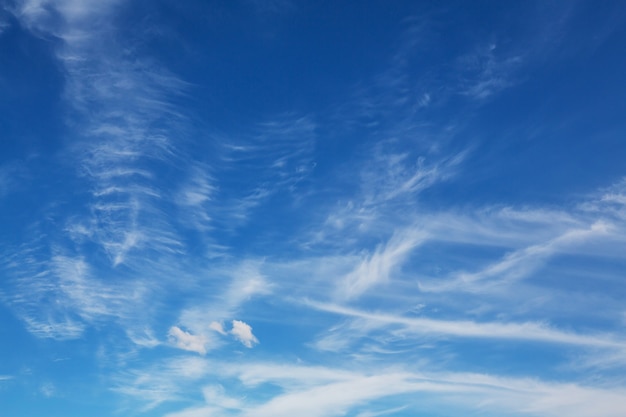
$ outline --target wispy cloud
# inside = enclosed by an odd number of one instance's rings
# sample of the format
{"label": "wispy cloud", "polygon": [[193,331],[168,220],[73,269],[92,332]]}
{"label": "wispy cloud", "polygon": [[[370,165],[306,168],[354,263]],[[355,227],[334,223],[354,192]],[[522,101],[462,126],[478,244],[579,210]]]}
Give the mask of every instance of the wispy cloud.
{"label": "wispy cloud", "polygon": [[314,156],[313,152],[317,136],[315,122],[311,117],[288,114],[284,114],[268,121],[257,124],[254,128],[240,132],[236,137],[220,137],[219,144],[221,175],[218,179],[222,186],[217,194],[219,202],[213,209],[221,227],[231,230],[246,224],[253,210],[268,202],[273,196],[279,194],[289,195],[292,201],[297,200],[302,187],[315,168]]}
{"label": "wispy cloud", "polygon": [[461,94],[468,96],[474,99],[484,99],[497,93],[514,84],[514,74],[520,67],[524,59],[520,56],[499,56],[499,50],[497,44],[493,43],[485,47],[479,48],[473,53],[460,57],[459,64],[461,68],[462,79],[460,82]]}
{"label": "wispy cloud", "polygon": [[16,254],[16,264],[9,269],[15,277],[13,281],[15,292],[7,301],[19,311],[22,319],[26,322],[31,332],[39,336],[63,339],[79,337],[87,325],[96,325],[106,319],[112,319],[129,326],[136,318],[136,308],[142,305],[149,291],[139,282],[130,283],[122,282],[113,283],[94,277],[94,273],[84,259],[59,255],[52,255],[49,261],[44,262],[33,260],[30,265],[24,262],[26,254]]}
{"label": "wispy cloud", "polygon": [[203,355],[208,351],[206,346],[209,341],[205,335],[195,335],[188,333],[176,326],[174,326],[169,329],[168,335],[175,346],[181,349],[198,353]]}
{"label": "wispy cloud", "polygon": [[509,284],[511,280],[523,278],[545,263],[546,259],[556,253],[566,251],[568,247],[581,242],[585,243],[594,238],[608,235],[608,230],[610,226],[600,221],[593,224],[587,229],[573,229],[545,242],[520,249],[507,254],[500,260],[477,272],[471,273],[461,273],[450,282],[420,285],[421,289],[427,291],[463,290],[468,291],[486,291],[495,285]]}
{"label": "wispy cloud", "polygon": [[65,315],[57,313],[55,316],[49,316],[45,318],[38,319],[33,317],[31,312],[18,309],[18,312],[22,314],[21,318],[25,323],[28,330],[37,337],[48,338],[59,340],[76,339],[82,335],[86,326],[81,322],[72,319]]}
{"label": "wispy cloud", "polygon": [[385,283],[390,279],[390,273],[401,264],[411,252],[421,241],[425,240],[426,236],[410,229],[407,233],[394,235],[385,246],[379,245],[371,256],[367,257],[360,262],[355,269],[343,278],[338,285],[338,293],[343,297],[349,299],[357,297],[372,287]]}
{"label": "wispy cloud", "polygon": [[[21,247],[3,250],[2,268],[6,275],[0,298],[36,337],[67,340],[102,331],[95,357],[104,363],[109,355],[118,359],[114,366],[100,366],[98,378],[127,400],[129,410],[153,410],[174,417],[238,416],[242,417],[354,415],[360,417],[427,413],[441,403],[488,415],[621,416],[626,413],[623,380],[608,371],[626,365],[622,289],[626,227],[626,179],[587,197],[558,204],[460,201],[446,194],[478,181],[468,167],[476,155],[471,119],[477,107],[523,81],[520,74],[537,58],[527,47],[511,47],[494,34],[492,43],[468,41],[444,61],[422,42],[437,30],[419,19],[408,19],[403,42],[387,51],[387,68],[358,80],[350,97],[332,97],[341,103],[326,113],[312,105],[305,111],[268,115],[260,124],[243,121],[225,132],[194,132],[194,115],[183,105],[191,86],[156,61],[141,54],[152,41],[118,34],[120,1],[24,0],[6,6],[24,29],[47,39],[64,77],[62,103],[67,125],[64,146],[52,156],[67,180],[23,236]],[[0,166],[0,199],[19,188],[22,171],[14,165]],[[503,363],[503,374],[516,366],[510,361],[524,349],[540,351],[516,368],[519,375],[542,375],[542,379],[493,375],[493,362]],[[284,2],[254,2],[260,9],[275,12]],[[91,338],[71,342],[87,347]],[[256,357],[276,359],[254,363]]]}
{"label": "wispy cloud", "polygon": [[372,313],[338,305],[308,301],[307,304],[314,308],[331,313],[364,319],[370,322],[384,326],[402,326],[404,334],[445,335],[457,337],[482,338],[537,341],[547,343],[557,343],[579,345],[583,346],[622,349],[626,348],[626,341],[610,334],[579,334],[557,330],[543,323],[505,323],[499,322],[483,323],[466,320],[441,320],[418,317],[409,317],[384,313]]}
{"label": "wispy cloud", "polygon": [[139,400],[143,405],[143,411],[151,410],[163,402],[178,400],[182,398],[185,390],[194,385],[201,379],[209,374],[209,362],[199,357],[174,357],[144,370],[130,370],[119,376],[114,391]]}
{"label": "wispy cloud", "polygon": [[366,205],[374,205],[389,202],[401,197],[409,198],[430,187],[453,176],[454,170],[464,159],[464,153],[441,159],[428,163],[425,157],[418,157],[412,160],[412,155],[408,153],[388,153],[383,150],[391,144],[378,144],[375,150],[375,158],[370,168],[363,171],[363,185],[366,196]]}
{"label": "wispy cloud", "polygon": [[[73,174],[72,191],[57,198],[83,202],[70,205],[64,219],[45,220],[53,217],[49,212],[28,236],[47,235],[46,245],[35,237],[13,256],[16,295],[12,296],[11,302],[36,336],[71,338],[79,336],[87,325],[95,325],[105,317],[126,326],[128,335],[138,334],[130,323],[142,307],[148,287],[158,292],[159,285],[148,285],[149,277],[142,274],[150,268],[144,256],[151,252],[155,258],[182,253],[185,245],[168,217],[176,186],[163,187],[158,174],[159,168],[181,159],[183,154],[171,141],[173,129],[183,117],[170,102],[172,97],[179,97],[184,91],[186,84],[155,63],[133,55],[131,44],[124,54],[112,35],[115,29],[110,23],[118,1],[80,2],[68,0],[54,2],[29,0],[15,2],[10,11],[25,28],[40,36],[52,36],[60,41],[51,45],[65,76],[63,99],[69,127],[66,147],[56,161]],[[155,346],[155,338],[130,337],[144,345]],[[134,274],[130,271],[137,266],[136,259],[141,259],[141,273]],[[36,295],[30,302],[22,291]],[[199,202],[189,193],[186,201]],[[109,265],[102,264],[102,255],[109,259]],[[167,264],[154,270],[169,270]],[[125,277],[124,283],[113,277]]]}
{"label": "wispy cloud", "polygon": [[345,187],[352,191],[345,194],[337,204],[324,208],[327,213],[322,228],[316,227],[309,240],[302,243],[304,246],[331,245],[341,242],[343,248],[350,247],[350,242],[358,242],[365,236],[375,236],[380,239],[388,237],[389,231],[398,228],[410,228],[414,219],[412,215],[400,218],[393,214],[402,209],[410,213],[417,213],[420,200],[420,194],[430,188],[453,178],[465,156],[465,152],[427,162],[423,157],[416,156],[414,151],[392,151],[385,148],[392,148],[395,144],[387,142],[374,146],[371,152],[374,156],[366,160],[356,184]]}
{"label": "wispy cloud", "polygon": [[[218,416],[233,415],[255,417],[270,415],[277,416],[296,414],[306,416],[342,415],[348,412],[359,412],[363,415],[383,415],[397,411],[424,412],[442,402],[479,411],[486,415],[498,415],[507,414],[559,416],[563,409],[578,417],[590,417],[598,414],[593,400],[603,400],[603,415],[618,417],[626,408],[623,389],[615,388],[604,388],[520,378],[508,378],[483,374],[408,371],[400,372],[389,369],[372,369],[372,373],[306,366],[290,366],[268,363],[247,363],[228,367],[227,374],[241,375],[242,381],[249,381],[245,376],[251,369],[260,378],[254,380],[253,387],[246,383],[246,391],[270,382],[285,389],[262,403],[228,394],[228,389],[208,384],[204,390],[206,405],[168,414],[169,417],[194,417],[209,414]],[[377,412],[370,412],[377,401],[393,396],[401,406]],[[216,370],[221,373],[226,368]]]}
{"label": "wispy cloud", "polygon": [[269,401],[244,414],[251,417],[300,415],[310,417],[343,415],[346,408],[351,408],[375,399],[387,396],[410,392],[412,387],[403,374],[392,374],[357,378],[344,382],[335,382],[277,396]]}
{"label": "wispy cloud", "polygon": [[[181,244],[162,212],[155,207],[165,194],[155,184],[157,177],[154,167],[175,156],[169,137],[171,127],[180,117],[167,98],[183,93],[185,84],[164,70],[148,62],[119,55],[111,36],[112,27],[106,23],[117,1],[85,3],[71,1],[45,2],[27,1],[20,4],[18,14],[34,30],[50,33],[64,41],[56,47],[56,55],[66,74],[64,96],[74,133],[68,157],[73,167],[88,182],[82,192],[92,193],[92,200],[77,220],[85,232],[83,237],[99,245],[115,266],[124,262],[128,254],[136,250],[154,249],[159,250],[180,251]],[[55,12],[60,19],[51,19]],[[75,225],[69,225],[69,229],[77,230]]]}
{"label": "wispy cloud", "polygon": [[614,184],[598,191],[595,196],[581,203],[579,207],[581,210],[603,216],[609,216],[622,222],[626,220],[626,178],[623,178]]}

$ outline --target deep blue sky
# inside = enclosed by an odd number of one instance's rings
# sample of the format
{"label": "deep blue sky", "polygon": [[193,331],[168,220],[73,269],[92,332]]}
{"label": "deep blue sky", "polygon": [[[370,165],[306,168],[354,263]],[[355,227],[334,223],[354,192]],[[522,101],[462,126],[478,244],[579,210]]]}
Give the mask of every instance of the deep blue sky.
{"label": "deep blue sky", "polygon": [[237,1],[7,0],[0,3],[0,399],[2,417],[55,416],[237,417],[520,416],[623,417],[626,413],[626,141],[626,5],[618,1],[487,1],[473,2],[241,0]]}

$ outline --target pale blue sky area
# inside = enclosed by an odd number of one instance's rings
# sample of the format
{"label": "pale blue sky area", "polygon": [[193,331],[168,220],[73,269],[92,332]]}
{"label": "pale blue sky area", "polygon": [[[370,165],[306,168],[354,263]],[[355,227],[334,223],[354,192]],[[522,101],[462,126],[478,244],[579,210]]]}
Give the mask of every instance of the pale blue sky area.
{"label": "pale blue sky area", "polygon": [[626,3],[619,1],[349,1],[0,0],[0,414],[4,417],[97,417],[120,416],[171,417],[523,417],[624,417],[626,407]]}

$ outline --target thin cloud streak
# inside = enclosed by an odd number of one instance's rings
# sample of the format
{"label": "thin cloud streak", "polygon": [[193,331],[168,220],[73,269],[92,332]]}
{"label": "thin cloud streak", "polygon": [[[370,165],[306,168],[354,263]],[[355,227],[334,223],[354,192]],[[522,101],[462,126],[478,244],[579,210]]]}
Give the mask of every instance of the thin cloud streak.
{"label": "thin cloud streak", "polygon": [[508,284],[513,280],[520,279],[529,274],[543,264],[547,258],[555,254],[562,253],[569,247],[595,238],[609,235],[610,226],[602,222],[596,222],[587,229],[578,229],[570,230],[544,243],[532,245],[507,254],[499,261],[478,272],[472,273],[460,273],[458,277],[449,282],[441,284],[422,284],[418,287],[424,291],[460,291],[480,292],[487,291],[493,286]]}
{"label": "thin cloud streak", "polygon": [[568,344],[592,347],[599,347],[617,349],[626,349],[626,340],[621,340],[609,334],[596,334],[590,335],[564,332],[551,328],[545,324],[529,322],[523,323],[482,323],[466,320],[460,320],[454,321],[407,317],[381,313],[372,313],[334,304],[323,303],[307,300],[305,304],[317,310],[349,317],[354,317],[367,320],[385,326],[401,325],[408,334],[443,335],[458,337],[503,339],[508,340],[523,340],[547,343]]}

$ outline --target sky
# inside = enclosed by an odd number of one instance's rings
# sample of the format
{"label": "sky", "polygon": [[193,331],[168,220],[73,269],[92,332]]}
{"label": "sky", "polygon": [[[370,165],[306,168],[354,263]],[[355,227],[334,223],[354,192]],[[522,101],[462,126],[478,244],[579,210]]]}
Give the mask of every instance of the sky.
{"label": "sky", "polygon": [[2,417],[288,417],[524,417],[623,417],[626,411],[626,3],[619,1],[396,1],[228,0],[0,0],[0,404]]}

